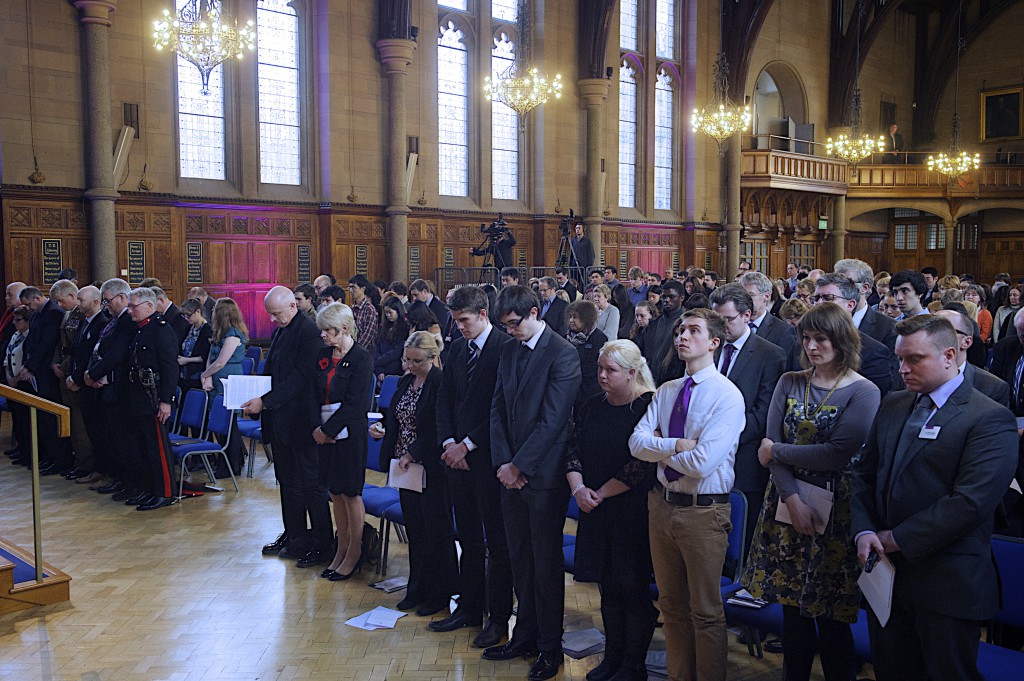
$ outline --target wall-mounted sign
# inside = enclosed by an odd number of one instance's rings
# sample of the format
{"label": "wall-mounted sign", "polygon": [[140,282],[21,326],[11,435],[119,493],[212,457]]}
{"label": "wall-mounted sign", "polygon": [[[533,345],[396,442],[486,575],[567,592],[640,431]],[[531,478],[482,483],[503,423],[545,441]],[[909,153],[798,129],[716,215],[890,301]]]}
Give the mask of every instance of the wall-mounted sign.
{"label": "wall-mounted sign", "polygon": [[297,244],[297,278],[299,283],[311,283],[312,279],[311,274],[311,248],[309,244]]}
{"label": "wall-mounted sign", "polygon": [[134,286],[138,286],[146,276],[146,266],[145,241],[128,241],[128,283]]}
{"label": "wall-mounted sign", "polygon": [[357,245],[355,248],[355,266],[356,274],[360,274],[364,276],[368,276],[368,246],[362,245]]}
{"label": "wall-mounted sign", "polygon": [[62,262],[62,239],[42,239],[42,258],[43,280],[45,285],[50,286],[58,280],[59,273],[63,269]]}
{"label": "wall-mounted sign", "polygon": [[187,269],[187,283],[199,285],[203,283],[202,242],[186,242]]}

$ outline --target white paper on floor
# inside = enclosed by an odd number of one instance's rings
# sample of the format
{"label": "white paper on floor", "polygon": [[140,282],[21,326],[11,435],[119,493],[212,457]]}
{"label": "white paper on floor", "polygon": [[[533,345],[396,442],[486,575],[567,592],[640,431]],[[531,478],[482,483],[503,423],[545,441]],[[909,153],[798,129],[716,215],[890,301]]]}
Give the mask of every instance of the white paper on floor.
{"label": "white paper on floor", "polygon": [[393,629],[398,620],[406,615],[404,612],[393,610],[379,606],[379,607],[350,619],[345,622],[347,625],[364,630],[371,631],[384,628]]}
{"label": "white paper on floor", "polygon": [[382,591],[385,593],[392,593],[406,588],[408,583],[408,576],[398,576],[369,585],[373,588]]}
{"label": "white paper on floor", "polygon": [[563,651],[574,659],[581,659],[604,651],[605,637],[596,627],[578,631],[565,632],[562,639]]}

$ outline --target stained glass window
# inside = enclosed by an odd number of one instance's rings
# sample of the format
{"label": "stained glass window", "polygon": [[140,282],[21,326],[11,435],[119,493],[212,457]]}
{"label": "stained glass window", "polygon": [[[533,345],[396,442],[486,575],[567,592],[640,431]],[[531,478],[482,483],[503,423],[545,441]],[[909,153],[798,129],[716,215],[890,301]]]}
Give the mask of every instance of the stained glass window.
{"label": "stained glass window", "polygon": [[[519,176],[518,119],[514,111],[500,102],[492,101],[492,194],[494,199],[510,199],[514,200],[519,198],[518,183]],[[492,50],[492,78],[497,77],[513,64],[515,47],[506,34],[502,33],[494,42],[495,46]]]}
{"label": "stained glass window", "polygon": [[223,68],[219,66],[211,72],[209,80],[209,94],[203,96],[201,76],[197,68],[178,56],[177,61],[179,159],[180,177],[219,180],[226,180],[225,155],[225,134]]}
{"label": "stained glass window", "polygon": [[638,49],[638,0],[622,0],[620,3],[620,48],[626,50],[632,50],[634,51]]}
{"label": "stained glass window", "polygon": [[511,22],[515,22],[518,18],[518,0],[492,0],[491,5],[492,9],[491,12],[494,19]]}
{"label": "stained glass window", "polygon": [[625,60],[620,64],[619,79],[619,179],[618,201],[619,206],[632,207],[636,205],[637,121],[637,87],[634,68]]}
{"label": "stained glass window", "polygon": [[656,13],[656,53],[659,58],[668,59],[674,59],[675,23],[675,0],[657,0]]}
{"label": "stained glass window", "polygon": [[468,141],[468,54],[466,46],[463,42],[463,33],[451,21],[441,27],[438,42],[438,91],[439,191],[440,195],[468,196],[469,191],[468,168],[469,164]]}
{"label": "stained glass window", "polygon": [[257,71],[259,104],[260,172],[262,183],[297,185],[301,183],[300,118],[298,54],[298,19],[288,0],[260,0],[257,7],[258,53]]}
{"label": "stained glass window", "polygon": [[655,141],[654,209],[667,210],[672,209],[673,147],[672,135],[673,127],[673,93],[670,75],[663,68],[657,76],[655,91],[655,125],[654,129]]}

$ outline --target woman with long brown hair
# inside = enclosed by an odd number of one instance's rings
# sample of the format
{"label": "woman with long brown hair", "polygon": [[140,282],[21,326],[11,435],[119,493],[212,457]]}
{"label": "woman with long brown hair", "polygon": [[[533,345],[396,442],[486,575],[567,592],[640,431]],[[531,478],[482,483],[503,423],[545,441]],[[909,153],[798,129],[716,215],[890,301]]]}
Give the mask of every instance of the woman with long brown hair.
{"label": "woman with long brown hair", "polygon": [[[221,379],[229,376],[242,374],[242,364],[248,339],[248,330],[237,305],[233,299],[225,297],[217,300],[212,317],[211,324],[212,330],[207,368],[201,375],[202,388],[214,396],[223,394],[224,390]],[[232,469],[236,475],[240,473],[244,451],[236,423],[232,419],[230,439],[228,449],[228,458]],[[227,470],[216,470],[217,477],[227,477]],[[222,462],[219,468],[223,468]]]}

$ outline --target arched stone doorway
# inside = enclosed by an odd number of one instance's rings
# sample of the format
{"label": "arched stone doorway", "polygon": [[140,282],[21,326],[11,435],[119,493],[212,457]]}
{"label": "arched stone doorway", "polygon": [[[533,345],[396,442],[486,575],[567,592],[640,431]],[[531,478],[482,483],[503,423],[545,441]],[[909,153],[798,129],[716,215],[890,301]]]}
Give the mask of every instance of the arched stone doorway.
{"label": "arched stone doorway", "polygon": [[760,149],[777,149],[812,154],[810,142],[814,139],[814,126],[807,123],[807,100],[805,90],[797,72],[787,63],[775,60],[763,68],[755,81],[753,97],[754,132],[755,136],[753,147]]}

